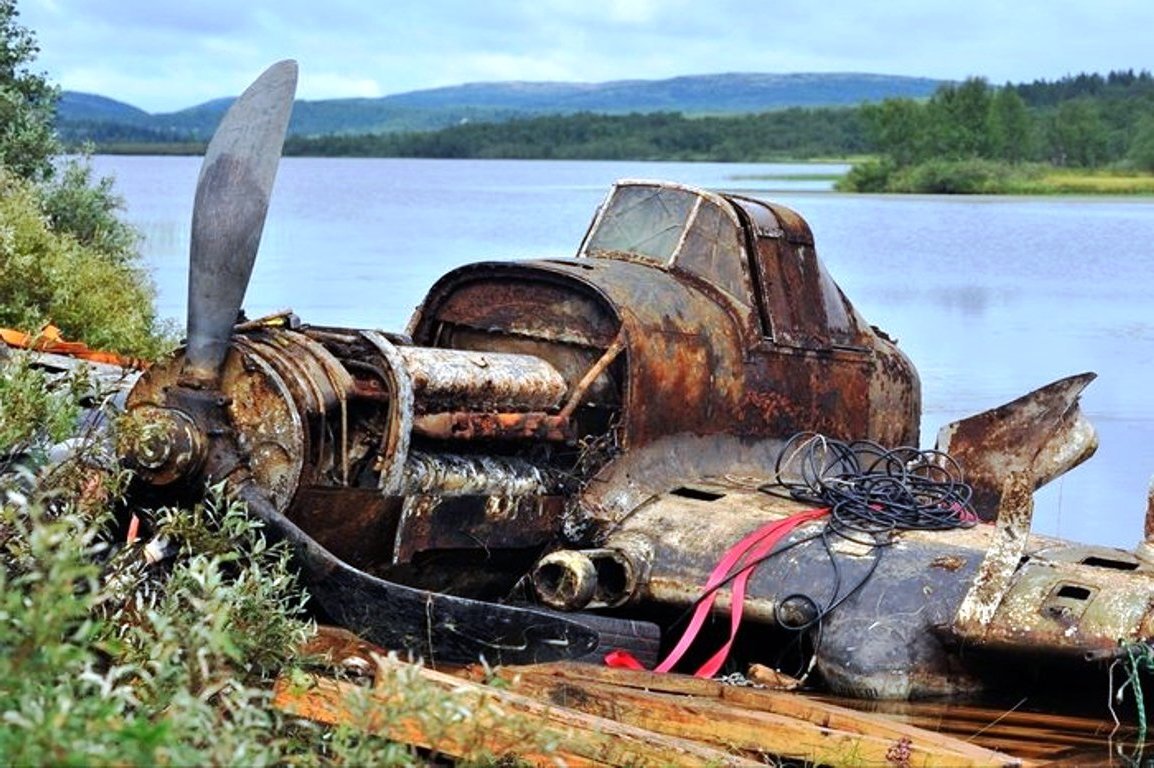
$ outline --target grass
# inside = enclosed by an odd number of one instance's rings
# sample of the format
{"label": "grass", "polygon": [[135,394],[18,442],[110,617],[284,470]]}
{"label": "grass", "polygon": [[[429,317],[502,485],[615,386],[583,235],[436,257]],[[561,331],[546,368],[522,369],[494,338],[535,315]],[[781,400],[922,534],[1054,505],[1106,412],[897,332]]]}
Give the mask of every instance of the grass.
{"label": "grass", "polygon": [[1134,172],[1086,171],[1063,170],[1048,173],[1035,181],[1024,183],[1017,194],[1074,194],[1097,195],[1154,195],[1154,175]]}
{"label": "grass", "polygon": [[1154,174],[1124,168],[1092,169],[1058,168],[1044,163],[1027,163],[1015,164],[981,159],[951,160],[934,159],[914,165],[898,167],[882,159],[870,159],[852,166],[850,172],[836,181],[836,190],[847,192],[935,194],[1028,195],[1154,195]]}

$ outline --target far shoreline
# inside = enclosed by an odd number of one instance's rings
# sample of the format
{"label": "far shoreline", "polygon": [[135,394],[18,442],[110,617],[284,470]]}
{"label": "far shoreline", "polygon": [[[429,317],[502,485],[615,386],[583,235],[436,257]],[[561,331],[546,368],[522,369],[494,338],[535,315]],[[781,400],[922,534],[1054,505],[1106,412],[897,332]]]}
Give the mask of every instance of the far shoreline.
{"label": "far shoreline", "polygon": [[[1027,173],[1008,167],[1004,176],[983,180],[979,189],[947,190],[928,188],[853,189],[845,185],[851,173],[841,174],[821,170],[820,166],[845,165],[853,168],[871,162],[873,158],[856,156],[851,158],[792,158],[788,157],[738,161],[706,157],[637,157],[629,160],[639,162],[662,162],[755,163],[815,166],[814,173],[796,172],[785,174],[743,174],[739,180],[754,181],[821,181],[834,182],[838,192],[898,195],[917,194],[1031,196],[1108,196],[1141,197],[1154,196],[1154,174],[1115,169],[1077,169],[1052,166],[1030,166]],[[91,154],[129,156],[203,156],[206,144],[199,142],[178,142],[174,143],[113,143],[88,147],[86,151]],[[329,157],[362,158],[406,157],[410,156],[346,154],[342,155],[294,153],[285,157]],[[558,158],[525,156],[520,158],[498,158],[526,160],[554,160]],[[575,162],[594,162],[609,159],[592,157],[571,160]],[[437,159],[483,160],[491,158],[430,158]]]}

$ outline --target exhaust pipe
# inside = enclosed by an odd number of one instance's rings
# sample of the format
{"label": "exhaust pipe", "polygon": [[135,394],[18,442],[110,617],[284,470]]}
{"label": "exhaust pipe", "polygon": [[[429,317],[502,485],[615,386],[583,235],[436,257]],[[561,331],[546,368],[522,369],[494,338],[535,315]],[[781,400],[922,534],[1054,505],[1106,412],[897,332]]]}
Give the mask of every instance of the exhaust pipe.
{"label": "exhaust pipe", "polygon": [[643,546],[628,546],[617,548],[604,548],[580,550],[557,550],[542,557],[532,569],[531,581],[538,598],[546,605],[559,610],[574,611],[589,608],[612,608],[625,604],[635,595],[648,574],[648,560]]}

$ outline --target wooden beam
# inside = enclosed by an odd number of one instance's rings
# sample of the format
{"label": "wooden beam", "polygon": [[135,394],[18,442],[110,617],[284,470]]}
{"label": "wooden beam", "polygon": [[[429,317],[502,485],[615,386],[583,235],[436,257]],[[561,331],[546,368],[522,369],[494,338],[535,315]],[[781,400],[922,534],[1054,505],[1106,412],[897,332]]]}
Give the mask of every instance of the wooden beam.
{"label": "wooden beam", "polygon": [[[381,659],[376,687],[371,689],[335,679],[313,676],[302,686],[282,676],[274,688],[273,706],[288,713],[330,725],[345,724],[452,758],[476,758],[482,755],[510,755],[534,763],[563,761],[567,766],[660,766],[679,765],[754,766],[760,764],[690,740],[665,735],[546,703],[512,692],[419,667]],[[451,699],[461,718],[450,726],[430,721],[427,712],[427,696],[419,693],[406,709],[406,685],[381,687],[382,676],[396,675],[401,667],[415,672],[422,683]]]}
{"label": "wooden beam", "polygon": [[767,755],[803,760],[816,764],[905,764],[925,766],[1023,766],[1023,760],[945,735],[789,693],[726,685],[710,680],[574,664],[551,664],[499,669],[498,674],[510,680],[514,690],[556,704],[661,733],[675,735],[755,757]]}

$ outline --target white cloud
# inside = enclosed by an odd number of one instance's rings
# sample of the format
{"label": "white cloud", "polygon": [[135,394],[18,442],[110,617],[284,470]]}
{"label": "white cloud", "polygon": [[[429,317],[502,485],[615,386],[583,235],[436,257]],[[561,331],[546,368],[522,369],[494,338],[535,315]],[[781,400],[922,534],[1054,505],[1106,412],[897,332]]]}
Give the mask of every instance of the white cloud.
{"label": "white cloud", "polygon": [[352,76],[331,72],[308,72],[302,71],[299,79],[298,96],[303,99],[315,100],[333,98],[376,98],[384,95],[378,83],[372,78]]}
{"label": "white cloud", "polygon": [[382,4],[375,0],[202,0],[181,3],[152,0],[19,0],[20,21],[34,30],[41,44],[40,67],[65,88],[98,92],[155,111],[172,110],[240,92],[268,63],[291,56],[301,62],[301,93],[307,98],[380,95],[480,80],[552,80],[597,81],[733,71],[789,72],[854,71],[956,78],[979,74],[995,82],[1055,79],[1069,74],[1149,67],[1148,30],[1154,27],[1154,4],[1146,0],[1101,0],[1091,7],[1080,0],[1020,0],[1009,6],[1001,0],[881,0],[867,5],[855,0],[827,0],[821,3],[750,3],[746,0],[610,0],[598,3],[587,0],[444,0]]}

